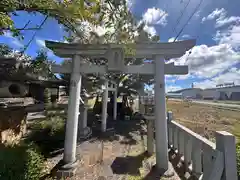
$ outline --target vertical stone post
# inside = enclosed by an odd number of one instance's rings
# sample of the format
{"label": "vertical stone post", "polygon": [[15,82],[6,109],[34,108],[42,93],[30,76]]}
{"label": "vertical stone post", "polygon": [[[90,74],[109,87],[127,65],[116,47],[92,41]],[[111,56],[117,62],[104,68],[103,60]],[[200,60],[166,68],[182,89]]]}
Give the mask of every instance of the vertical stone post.
{"label": "vertical stone post", "polygon": [[168,111],[167,114],[167,119],[169,123],[173,120],[173,115],[172,111]]}
{"label": "vertical stone post", "polygon": [[114,88],[115,88],[114,95],[114,105],[113,109],[114,107],[113,112],[113,119],[116,120],[117,120],[117,93],[118,93],[117,89],[117,85],[115,83]]}
{"label": "vertical stone post", "polygon": [[154,91],[155,103],[155,130],[156,156],[156,162],[157,168],[166,171],[168,170],[168,160],[169,162],[168,153],[167,130],[166,110],[165,93],[165,75],[164,64],[165,66],[164,58],[161,56],[155,56],[155,82],[154,87],[155,93]]}
{"label": "vertical stone post", "polygon": [[68,105],[68,109],[66,125],[65,137],[64,148],[64,153],[63,160],[65,164],[71,164],[75,162],[76,160],[76,149],[77,141],[78,121],[79,111],[80,97],[81,83],[80,64],[81,64],[80,57],[79,55],[75,55],[73,58],[72,67],[71,79],[70,86],[70,95]]}
{"label": "vertical stone post", "polygon": [[108,80],[105,80],[105,88],[102,99],[102,122],[101,126],[102,124],[101,128],[102,132],[106,132],[107,124],[107,112],[108,96]]}
{"label": "vertical stone post", "polygon": [[147,119],[147,151],[149,155],[152,155],[154,152],[154,142],[153,144],[154,140],[154,128],[153,130],[154,125],[153,127],[154,121],[154,116],[152,117]]}
{"label": "vertical stone post", "polygon": [[236,153],[236,146],[235,137],[231,134],[227,132],[223,131],[217,131],[216,134],[216,149],[222,152],[223,153],[224,161],[224,169],[223,173],[222,180],[237,180],[237,172]]}
{"label": "vertical stone post", "polygon": [[168,145],[171,146],[172,140],[172,129],[170,127],[171,124],[170,124],[173,119],[173,115],[172,111],[168,111],[167,114],[167,121],[168,125],[167,123],[168,138]]}
{"label": "vertical stone post", "polygon": [[83,117],[83,124],[82,122],[83,126],[83,128],[84,130],[87,126],[87,122],[88,110],[88,105],[86,104],[84,104]]}

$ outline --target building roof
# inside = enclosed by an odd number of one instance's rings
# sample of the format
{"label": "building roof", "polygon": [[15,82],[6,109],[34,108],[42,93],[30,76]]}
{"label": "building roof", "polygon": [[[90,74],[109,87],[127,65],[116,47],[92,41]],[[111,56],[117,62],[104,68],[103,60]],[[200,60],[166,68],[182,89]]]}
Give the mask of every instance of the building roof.
{"label": "building roof", "polygon": [[188,90],[198,90],[202,91],[202,89],[200,88],[188,88],[179,90],[175,91],[168,92],[171,93],[181,93]]}
{"label": "building roof", "polygon": [[214,90],[219,89],[232,88],[237,88],[235,87],[240,88],[240,85],[237,85],[233,86],[229,86],[223,87],[209,88],[203,90]]}
{"label": "building roof", "polygon": [[167,92],[170,93],[181,93],[188,90],[198,90],[202,91],[207,90],[218,90],[216,89],[220,90],[218,89],[232,88],[237,88],[235,87],[240,88],[240,85],[236,85],[234,86],[227,87],[223,87],[209,88],[204,89],[198,88],[188,88],[175,91]]}

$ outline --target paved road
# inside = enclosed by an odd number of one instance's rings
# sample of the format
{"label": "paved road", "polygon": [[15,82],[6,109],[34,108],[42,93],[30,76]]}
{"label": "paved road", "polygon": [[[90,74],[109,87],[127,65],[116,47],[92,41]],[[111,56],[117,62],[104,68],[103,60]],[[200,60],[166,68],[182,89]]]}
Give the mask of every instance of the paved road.
{"label": "paved road", "polygon": [[240,105],[238,104],[229,104],[217,102],[206,101],[200,100],[192,100],[192,102],[200,104],[203,104],[215,106],[220,106],[230,108],[235,108],[240,109]]}

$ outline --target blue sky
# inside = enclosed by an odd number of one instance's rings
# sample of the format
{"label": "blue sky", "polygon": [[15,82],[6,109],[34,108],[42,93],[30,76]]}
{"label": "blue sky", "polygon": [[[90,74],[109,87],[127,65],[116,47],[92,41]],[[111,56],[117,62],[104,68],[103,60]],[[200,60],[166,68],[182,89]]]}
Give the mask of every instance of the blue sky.
{"label": "blue sky", "polygon": [[[186,54],[182,57],[170,60],[179,65],[188,65],[190,74],[182,76],[166,76],[166,84],[167,91],[190,87],[193,82],[195,87],[206,88],[213,87],[221,83],[233,82],[240,85],[240,12],[238,9],[240,6],[240,0],[231,0],[231,3],[225,0],[203,0],[202,4],[184,29],[178,39],[181,40],[192,38],[197,38],[197,44],[192,50],[190,55]],[[144,29],[152,35],[156,34],[160,36],[160,40],[163,42],[171,41],[181,29],[201,0],[128,0],[129,7],[135,18],[139,21],[143,21],[147,24]],[[43,26],[41,31],[40,29],[26,52],[28,54],[32,56],[36,56],[36,52],[40,49],[45,47],[44,40],[64,41],[63,36],[66,35],[62,27],[53,19],[48,19]],[[24,31],[25,39],[22,41],[12,37],[10,33],[6,32],[4,36],[0,36],[0,43],[5,43],[19,51],[31,38],[35,31]],[[19,16],[15,17],[14,21],[17,27],[21,28],[31,19],[31,23],[27,27],[34,27],[40,24],[44,17],[40,14],[33,15],[23,12],[19,12]],[[49,51],[48,54],[50,59],[60,62],[63,60],[55,56]],[[180,16],[186,4],[188,4],[178,24],[176,23]]]}

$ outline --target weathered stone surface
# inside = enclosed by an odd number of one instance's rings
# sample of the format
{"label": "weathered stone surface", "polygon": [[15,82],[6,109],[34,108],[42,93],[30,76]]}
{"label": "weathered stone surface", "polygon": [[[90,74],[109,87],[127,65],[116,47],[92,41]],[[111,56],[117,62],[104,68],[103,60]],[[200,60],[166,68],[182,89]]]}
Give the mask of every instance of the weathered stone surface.
{"label": "weathered stone surface", "polygon": [[12,108],[4,108],[0,109],[0,143],[8,143],[12,144],[13,143],[17,143],[24,134],[25,134],[26,130],[26,120],[27,114],[24,109],[24,107],[14,107]]}

